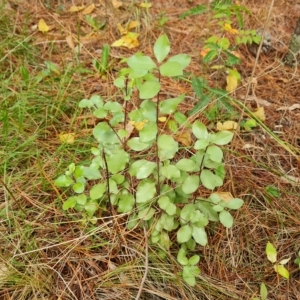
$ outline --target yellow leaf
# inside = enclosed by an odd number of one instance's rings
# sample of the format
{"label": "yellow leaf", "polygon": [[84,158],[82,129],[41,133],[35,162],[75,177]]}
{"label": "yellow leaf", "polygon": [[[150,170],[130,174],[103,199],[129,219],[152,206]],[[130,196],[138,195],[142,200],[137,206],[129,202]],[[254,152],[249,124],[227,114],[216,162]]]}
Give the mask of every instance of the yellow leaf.
{"label": "yellow leaf", "polygon": [[44,33],[49,31],[49,27],[44,20],[45,19],[40,19],[38,23],[38,27],[39,31],[43,32]]}
{"label": "yellow leaf", "polygon": [[217,125],[217,129],[218,131],[225,130],[236,130],[238,128],[238,124],[236,122],[232,121],[225,121],[224,123],[218,122]]}
{"label": "yellow leaf", "polygon": [[73,144],[74,142],[75,137],[75,133],[67,133],[65,134],[59,134],[59,138],[61,142],[62,143]]}
{"label": "yellow leaf", "polygon": [[130,121],[129,123],[133,125],[136,130],[141,131],[146,123],[148,123],[148,119],[147,121],[146,119],[140,122]]}
{"label": "yellow leaf", "polygon": [[233,34],[237,34],[240,32],[236,29],[233,29],[230,24],[226,23],[225,24],[223,27],[224,30],[229,32]]}
{"label": "yellow leaf", "polygon": [[167,119],[167,117],[160,117],[158,118],[159,122],[165,122]]}
{"label": "yellow leaf", "polygon": [[227,83],[226,90],[228,92],[232,92],[236,89],[238,84],[238,80],[236,76],[232,74],[229,74],[226,79]]}
{"label": "yellow leaf", "polygon": [[93,3],[91,4],[85,8],[82,12],[83,15],[86,15],[91,13],[95,8],[95,4]]}
{"label": "yellow leaf", "polygon": [[201,50],[200,55],[204,58],[207,54],[210,50],[211,52],[211,49],[209,48],[205,48]]}
{"label": "yellow leaf", "polygon": [[84,4],[83,6],[71,6],[69,10],[69,12],[77,12],[81,11],[85,8]]}
{"label": "yellow leaf", "polygon": [[127,30],[123,27],[122,27],[121,23],[118,23],[117,26],[119,31],[121,35],[123,35],[127,34]]}
{"label": "yellow leaf", "polygon": [[122,46],[131,49],[139,46],[139,42],[137,38],[138,36],[138,34],[130,32],[129,32],[120,39],[114,42],[111,46],[116,47],[120,47]]}
{"label": "yellow leaf", "polygon": [[140,23],[137,21],[132,21],[128,24],[127,28],[128,30],[133,29],[139,26]]}
{"label": "yellow leaf", "polygon": [[145,8],[151,8],[152,7],[152,3],[142,3],[141,2],[140,7]]}
{"label": "yellow leaf", "polygon": [[232,199],[234,198],[230,192],[217,192],[213,194],[217,194],[221,199],[222,200],[226,202],[228,202]]}
{"label": "yellow leaf", "polygon": [[192,141],[190,131],[186,131],[188,130],[182,132],[178,134],[177,134],[174,136],[176,140],[185,146],[191,146]]}
{"label": "yellow leaf", "polygon": [[121,1],[113,0],[112,1],[112,3],[113,7],[117,9],[121,7],[122,6],[122,2]]}
{"label": "yellow leaf", "polygon": [[264,121],[266,120],[264,109],[264,107],[259,107],[254,113],[253,111],[253,115],[255,115],[259,120]]}

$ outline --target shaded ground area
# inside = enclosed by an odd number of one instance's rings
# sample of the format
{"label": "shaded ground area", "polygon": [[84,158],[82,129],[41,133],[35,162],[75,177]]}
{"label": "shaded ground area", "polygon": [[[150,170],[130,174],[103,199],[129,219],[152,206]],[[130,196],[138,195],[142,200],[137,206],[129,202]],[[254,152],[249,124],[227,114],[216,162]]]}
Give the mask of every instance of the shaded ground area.
{"label": "shaded ground area", "polygon": [[[66,195],[54,186],[54,180],[72,162],[89,161],[90,147],[94,142],[91,136],[91,125],[96,121],[84,114],[77,106],[80,100],[95,94],[118,101],[123,99],[113,85],[113,81],[122,66],[121,59],[140,51],[151,56],[154,42],[161,33],[167,33],[171,43],[172,54],[187,53],[193,58],[187,71],[206,80],[213,87],[226,89],[226,75],[224,71],[213,70],[203,63],[200,53],[206,38],[218,32],[219,26],[210,13],[179,19],[180,15],[197,5],[209,3],[206,1],[154,1],[151,8],[142,10],[135,1],[122,1],[122,6],[115,8],[112,1],[97,0],[92,15],[102,27],[96,30],[89,25],[82,13],[69,13],[69,7],[82,5],[82,1],[7,1],[1,13],[0,79],[1,83],[0,94],[0,156],[0,173],[1,177],[0,200],[1,217],[0,228],[0,299],[135,299],[145,271],[145,236],[141,229],[125,230],[126,216],[103,214],[95,226],[78,224],[78,215],[64,212],[61,207]],[[173,247],[169,256],[163,259],[157,255],[158,250],[154,245],[149,246],[149,268],[141,299],[248,299],[259,296],[259,287],[262,281],[267,285],[270,299],[300,299],[300,274],[298,266],[293,263],[300,248],[300,188],[300,162],[299,157],[300,135],[300,108],[294,104],[300,104],[300,73],[298,69],[285,67],[281,61],[287,51],[290,38],[300,14],[300,6],[291,1],[275,1],[270,20],[266,24],[270,3],[259,1],[239,1],[252,12],[251,16],[244,14],[245,28],[256,29],[266,26],[272,37],[272,47],[256,59],[247,46],[240,46],[238,50],[241,60],[238,70],[242,76],[242,82],[233,94],[237,115],[232,117],[237,121],[249,110],[253,111],[258,107],[264,107],[266,119],[261,125],[250,131],[240,130],[226,153],[227,180],[221,191],[229,191],[236,196],[245,200],[245,205],[235,213],[234,227],[229,231],[218,223],[209,228],[209,247],[197,247],[197,253],[201,255],[199,280],[195,288],[187,286],[179,276],[180,266],[176,261],[177,247]],[[100,59],[104,43],[110,45],[120,37],[117,23],[125,24],[134,20],[141,22],[138,28],[140,47],[131,49],[111,47],[111,67],[106,77],[96,74],[92,59]],[[199,101],[189,83],[170,79],[163,82],[166,98],[185,92],[187,97],[181,108],[184,113],[190,111]],[[287,266],[290,272],[290,280],[285,280],[275,273],[272,264],[266,259],[265,248],[268,241],[276,245],[279,259],[292,257]],[[220,113],[212,122],[202,111],[193,116],[214,129],[217,122],[229,120],[227,113]],[[60,142],[58,135],[64,132],[76,133],[75,143],[69,146]],[[53,29],[44,34],[36,29],[41,17]],[[56,63],[59,70],[48,70],[45,61]],[[275,187],[279,195],[267,193],[267,186]],[[74,55],[73,46],[79,51],[78,45],[82,45],[78,56]],[[28,81],[22,72],[22,67],[28,71]],[[162,18],[167,18],[163,25]]]}

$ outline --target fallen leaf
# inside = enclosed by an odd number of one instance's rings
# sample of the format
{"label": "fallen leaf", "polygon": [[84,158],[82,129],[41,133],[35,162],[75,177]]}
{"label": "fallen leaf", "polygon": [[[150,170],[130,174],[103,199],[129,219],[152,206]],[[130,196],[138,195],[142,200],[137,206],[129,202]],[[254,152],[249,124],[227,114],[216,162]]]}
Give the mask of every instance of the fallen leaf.
{"label": "fallen leaf", "polygon": [[236,130],[238,127],[238,123],[234,121],[225,121],[224,123],[218,122],[217,125],[217,129],[218,131],[225,130]]}
{"label": "fallen leaf", "polygon": [[110,261],[108,263],[108,269],[112,271],[117,269],[117,266],[113,263]]}
{"label": "fallen leaf", "polygon": [[160,117],[158,118],[159,122],[165,122],[167,119],[167,117]]}
{"label": "fallen leaf", "polygon": [[233,74],[229,74],[226,79],[227,83],[226,90],[228,92],[232,92],[237,88],[238,84],[238,78]]}
{"label": "fallen leaf", "polygon": [[48,32],[49,31],[49,27],[44,20],[45,19],[40,19],[38,23],[38,27],[39,31],[43,32],[44,33]]}
{"label": "fallen leaf", "polygon": [[85,8],[82,12],[83,15],[87,15],[91,13],[95,8],[95,4],[93,3],[91,4]]}
{"label": "fallen leaf", "polygon": [[75,139],[75,133],[68,133],[64,134],[59,134],[59,138],[61,142],[62,143],[73,144]]}
{"label": "fallen leaf", "polygon": [[279,111],[282,110],[287,110],[291,111],[296,109],[300,109],[300,104],[293,104],[292,106],[288,107],[281,107],[275,110]]}
{"label": "fallen leaf", "polygon": [[182,132],[175,135],[174,136],[175,140],[179,142],[185,146],[190,146],[192,142],[191,135],[190,131],[184,130],[186,131],[182,131]]}
{"label": "fallen leaf", "polygon": [[286,176],[281,176],[280,178],[281,182],[285,183],[296,184],[300,184],[300,178],[298,177],[291,176],[289,175],[284,175]]}
{"label": "fallen leaf", "polygon": [[216,192],[213,194],[217,194],[221,199],[222,200],[226,202],[228,202],[232,199],[234,198],[230,192]]}
{"label": "fallen leaf", "polygon": [[75,47],[73,40],[72,35],[70,35],[66,37],[66,40],[69,47],[74,51]]}
{"label": "fallen leaf", "polygon": [[264,109],[263,107],[259,107],[254,113],[253,111],[253,115],[257,117],[259,120],[264,121],[266,120]]}
{"label": "fallen leaf", "polygon": [[117,9],[121,7],[122,6],[122,2],[121,1],[113,0],[112,1],[112,3],[113,7]]}
{"label": "fallen leaf", "polygon": [[139,42],[137,38],[138,38],[139,34],[131,32],[128,32],[127,34],[123,36],[118,40],[114,42],[111,46],[114,47],[120,47],[122,46],[131,49],[139,46]]}
{"label": "fallen leaf", "polygon": [[211,49],[209,48],[205,48],[201,50],[200,55],[204,58],[207,54],[210,50],[211,52]]}
{"label": "fallen leaf", "polygon": [[127,29],[128,30],[133,29],[139,26],[140,23],[137,21],[132,21],[128,24]]}
{"label": "fallen leaf", "polygon": [[233,29],[230,24],[226,23],[225,23],[223,27],[224,30],[229,32],[233,34],[237,34],[240,32],[236,29]]}
{"label": "fallen leaf", "polygon": [[143,8],[151,8],[152,7],[152,3],[141,3],[139,6]]}
{"label": "fallen leaf", "polygon": [[130,121],[129,123],[133,125],[136,130],[141,131],[146,123],[148,123],[148,119],[147,121],[146,119],[140,122]]}
{"label": "fallen leaf", "polygon": [[81,6],[71,6],[69,10],[69,12],[78,12],[84,10],[85,6],[83,5]]}

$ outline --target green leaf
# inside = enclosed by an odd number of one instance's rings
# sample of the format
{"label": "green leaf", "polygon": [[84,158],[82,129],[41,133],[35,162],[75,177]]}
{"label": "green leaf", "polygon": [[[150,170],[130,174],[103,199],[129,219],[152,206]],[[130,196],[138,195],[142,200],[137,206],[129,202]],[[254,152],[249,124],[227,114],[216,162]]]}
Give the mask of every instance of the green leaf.
{"label": "green leaf", "polygon": [[174,113],[174,117],[176,121],[177,121],[179,125],[183,125],[185,123],[190,124],[187,121],[187,117],[182,113],[177,111],[177,112]]}
{"label": "green leaf", "polygon": [[[140,107],[140,111],[142,115],[142,117],[141,121],[145,119],[149,121],[150,122],[152,122],[156,123],[156,104],[151,100],[145,100],[141,103]],[[137,121],[136,119],[135,121]]]}
{"label": "green leaf", "polygon": [[114,81],[114,85],[118,88],[125,88],[126,84],[125,86],[125,80],[122,78],[116,78]]}
{"label": "green leaf", "polygon": [[289,271],[282,265],[274,265],[274,267],[275,271],[283,277],[283,278],[288,279],[289,279]]}
{"label": "green leaf", "polygon": [[213,210],[211,205],[212,204],[204,201],[202,201],[200,200],[197,204],[197,208],[211,221],[215,222],[219,221],[218,213]]}
{"label": "green leaf", "polygon": [[97,202],[93,201],[90,201],[86,203],[84,207],[88,215],[89,217],[90,215],[90,217],[94,215],[94,213],[98,210],[99,206]]}
{"label": "green leaf", "polygon": [[156,137],[158,131],[157,126],[157,124],[153,122],[149,122],[145,124],[141,131],[139,131],[140,141],[144,143],[146,143],[154,140]]}
{"label": "green leaf", "polygon": [[160,226],[164,229],[168,231],[171,231],[175,229],[174,216],[168,215],[163,213],[161,216],[160,221],[159,219],[160,225]]}
{"label": "green leaf", "polygon": [[139,93],[140,99],[148,99],[152,98],[158,94],[161,88],[161,86],[159,82],[153,81],[147,81],[141,85],[139,89],[140,95]]}
{"label": "green leaf", "polygon": [[146,56],[142,56],[138,54],[136,54],[127,59],[127,63],[130,68],[138,70],[145,70],[149,71],[156,67],[156,65],[152,59],[150,57]]}
{"label": "green leaf", "polygon": [[102,177],[100,171],[97,169],[89,167],[84,167],[83,172],[83,176],[89,180],[93,180],[100,179]]}
{"label": "green leaf", "polygon": [[166,213],[170,216],[172,216],[176,214],[177,208],[175,204],[171,203],[166,207]]}
{"label": "green leaf", "polygon": [[233,217],[231,215],[228,211],[222,210],[224,211],[220,212],[219,217],[220,221],[223,225],[224,226],[227,228],[231,228],[233,224]]}
{"label": "green leaf", "polygon": [[223,158],[223,153],[221,149],[218,146],[212,145],[208,147],[206,151],[206,155],[208,155],[211,160],[216,162],[221,163]]}
{"label": "green leaf", "polygon": [[228,38],[220,38],[217,42],[218,46],[219,46],[223,49],[221,50],[226,50],[228,49],[230,45],[230,40],[229,42]]}
{"label": "green leaf", "polygon": [[191,215],[195,212],[195,205],[191,203],[189,203],[184,206],[180,213],[180,220],[181,224],[187,224],[190,220]]}
{"label": "green leaf", "polygon": [[156,167],[156,163],[147,161],[148,160],[141,159],[143,160],[138,160],[132,163],[129,169],[129,172],[131,176],[136,176],[138,180],[139,179],[144,179],[151,175],[152,174]]}
{"label": "green leaf", "polygon": [[180,64],[180,63],[173,61],[168,61],[159,67],[161,75],[163,76],[167,76],[171,77],[183,75],[183,70]]}
{"label": "green leaf", "polygon": [[106,183],[100,183],[95,185],[91,188],[90,193],[90,198],[93,200],[99,199],[103,196],[106,191]]}
{"label": "green leaf", "polygon": [[181,247],[177,255],[177,260],[179,263],[180,264],[184,266],[188,264],[189,261],[186,256],[186,250],[185,250],[182,248]]}
{"label": "green leaf", "polygon": [[265,284],[263,283],[261,283],[260,290],[260,294],[261,300],[267,300],[268,292]]}
{"label": "green leaf", "polygon": [[269,186],[271,185],[267,186],[266,185],[265,191],[266,189],[267,194],[271,196],[276,198],[280,197],[280,193],[279,189],[273,186]]}
{"label": "green leaf", "polygon": [[183,192],[187,194],[189,194],[193,193],[198,189],[200,181],[199,176],[195,175],[191,175],[193,176],[188,176],[183,183],[182,188]]}
{"label": "green leaf", "polygon": [[98,108],[99,108],[103,106],[103,100],[101,96],[97,95],[92,95],[90,99],[91,102]]}
{"label": "green leaf", "polygon": [[191,286],[195,286],[196,282],[195,276],[198,276],[200,273],[200,269],[198,267],[194,266],[190,266],[188,265],[183,267],[183,279]]}
{"label": "green leaf", "polygon": [[198,168],[197,164],[192,160],[191,159],[183,158],[176,163],[176,167],[180,170],[187,172],[194,172],[199,169]]}
{"label": "green leaf", "polygon": [[172,203],[169,197],[165,196],[161,196],[158,200],[157,202],[160,208],[164,210],[166,210],[166,209],[170,203]]}
{"label": "green leaf", "polygon": [[268,242],[266,247],[266,251],[267,257],[270,262],[275,263],[277,260],[277,253],[276,249],[273,245],[272,243]]}
{"label": "green leaf", "polygon": [[80,183],[82,182],[78,182],[73,185],[73,189],[75,193],[79,193],[79,194],[83,192],[85,188],[84,184]]}
{"label": "green leaf", "polygon": [[87,196],[85,194],[81,194],[77,196],[77,204],[81,205],[85,205],[87,201]]}
{"label": "green leaf", "polygon": [[233,137],[233,133],[229,131],[220,131],[214,135],[212,135],[212,140],[211,138],[210,142],[215,144],[218,145],[225,145],[229,143],[232,139]]}
{"label": "green leaf", "polygon": [[82,99],[79,103],[79,107],[82,108],[90,108],[94,106],[94,105],[90,100],[86,99]]}
{"label": "green leaf", "polygon": [[192,236],[196,242],[198,244],[202,246],[206,246],[208,242],[207,235],[205,229],[202,227],[198,227],[193,225],[192,228]]}
{"label": "green leaf", "polygon": [[155,57],[160,64],[166,57],[169,54],[170,50],[170,43],[168,38],[166,34],[162,34],[156,41],[154,47],[154,53]]}
{"label": "green leaf", "polygon": [[196,246],[196,243],[194,239],[192,237],[190,240],[185,243],[185,244],[189,250],[194,251]]}
{"label": "green leaf", "polygon": [[208,138],[208,132],[206,126],[202,123],[198,121],[195,121],[192,126],[192,131],[195,136],[199,139],[204,139],[204,140]]}
{"label": "green leaf", "polygon": [[178,143],[172,138],[174,137],[164,134],[163,134],[159,136],[157,141],[158,151],[158,155],[161,161],[167,160],[168,159],[172,159],[177,151],[178,151]]}
{"label": "green leaf", "polygon": [[134,137],[127,141],[127,146],[131,149],[135,151],[142,151],[150,147],[152,145],[149,143],[142,143],[139,138],[140,137]]}
{"label": "green leaf", "polygon": [[189,55],[185,54],[179,54],[174,56],[173,56],[168,59],[168,61],[172,61],[176,62],[180,64],[182,69],[184,69],[190,64],[191,58]]}
{"label": "green leaf", "polygon": [[160,102],[159,107],[160,113],[163,114],[170,114],[174,113],[177,109],[178,104],[182,102],[184,99],[185,95],[184,94],[174,98],[165,100]]}
{"label": "green leaf", "polygon": [[139,212],[138,217],[138,218],[143,220],[145,221],[150,220],[153,216],[155,212],[155,209],[153,207],[149,208],[148,207],[144,209]]}
{"label": "green leaf", "polygon": [[124,170],[129,160],[129,155],[125,150],[121,149],[110,155],[106,155],[106,160],[108,167],[108,171],[113,174],[115,174],[119,172]]}
{"label": "green leaf", "polygon": [[132,209],[134,205],[134,199],[133,195],[128,193],[129,194],[127,194],[120,196],[118,204],[118,212],[122,213],[126,213],[132,210]]}
{"label": "green leaf", "polygon": [[179,178],[181,174],[179,170],[176,166],[172,165],[164,165],[166,166],[162,166],[160,169],[161,174],[167,178],[167,179],[178,178]]}
{"label": "green leaf", "polygon": [[77,203],[77,196],[72,196],[68,198],[63,204],[63,210],[68,210],[70,208],[76,207],[75,206]]}
{"label": "green leaf", "polygon": [[206,188],[212,190],[216,188],[214,187],[222,186],[223,184],[223,180],[218,176],[214,174],[209,170],[205,170],[207,169],[203,170],[202,171],[200,177],[202,183]]}
{"label": "green leaf", "polygon": [[178,126],[175,120],[169,119],[167,122],[168,129],[172,132],[175,133],[178,131]]}
{"label": "green leaf", "polygon": [[93,114],[94,116],[101,119],[105,118],[107,115],[107,110],[104,108],[99,108],[95,110],[94,109]]}
{"label": "green leaf", "polygon": [[144,180],[140,182],[137,188],[136,195],[136,202],[139,203],[144,203],[154,198],[156,191],[156,187],[154,182]]}
{"label": "green leaf", "polygon": [[194,149],[198,150],[205,149],[209,144],[210,143],[206,140],[200,139],[202,140],[197,140],[194,146]]}
{"label": "green leaf", "polygon": [[230,209],[234,209],[235,210],[240,208],[244,203],[245,202],[241,199],[237,198],[235,198],[231,199],[227,204],[226,207]]}
{"label": "green leaf", "polygon": [[63,187],[67,187],[71,185],[72,183],[73,185],[73,181],[71,177],[66,175],[62,175],[60,176],[56,179],[54,183],[56,185],[54,186]]}
{"label": "green leaf", "polygon": [[198,255],[194,255],[189,259],[188,264],[192,266],[193,265],[199,264],[198,263],[200,259],[200,256]]}
{"label": "green leaf", "polygon": [[198,209],[191,214],[190,219],[191,223],[198,227],[203,227],[207,225],[209,221],[208,220],[206,216],[201,212]]}
{"label": "green leaf", "polygon": [[123,109],[122,105],[119,103],[115,101],[110,101],[106,103],[105,102],[104,108],[114,114],[114,113],[121,112]]}
{"label": "green leaf", "polygon": [[184,225],[178,230],[177,235],[177,242],[181,244],[187,242],[192,236],[192,228],[188,225]]}
{"label": "green leaf", "polygon": [[103,145],[114,144],[120,144],[120,141],[118,137],[114,131],[108,124],[107,122],[99,122],[93,130],[93,134],[95,138],[99,143]]}
{"label": "green leaf", "polygon": [[211,62],[218,54],[219,53],[215,50],[211,50],[203,57],[203,61],[204,63],[208,63]]}

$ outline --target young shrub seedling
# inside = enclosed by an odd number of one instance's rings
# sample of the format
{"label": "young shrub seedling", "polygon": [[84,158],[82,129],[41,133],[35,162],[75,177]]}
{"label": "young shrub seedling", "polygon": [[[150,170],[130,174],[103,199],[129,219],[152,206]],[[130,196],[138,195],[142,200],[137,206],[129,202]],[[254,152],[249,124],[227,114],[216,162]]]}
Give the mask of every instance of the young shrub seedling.
{"label": "young shrub seedling", "polygon": [[[123,93],[124,103],[107,101],[96,95],[80,101],[79,106],[90,111],[100,122],[93,128],[93,137],[98,144],[90,149],[93,157],[89,165],[84,166],[71,163],[68,170],[54,181],[57,187],[70,187],[70,195],[63,205],[64,210],[72,209],[81,212],[86,220],[96,224],[98,210],[106,210],[110,206],[115,206],[118,213],[128,214],[127,228],[132,229],[138,226],[145,226],[150,233],[149,243],[160,245],[161,253],[168,250],[174,242],[181,246],[177,258],[179,263],[183,266],[182,277],[189,285],[194,286],[200,271],[198,264],[200,255],[188,256],[195,250],[197,245],[206,246],[208,242],[206,227],[211,222],[221,222],[227,229],[233,226],[233,218],[229,210],[239,209],[243,204],[243,200],[236,198],[225,200],[216,192],[205,199],[198,193],[201,186],[212,191],[223,185],[225,174],[222,147],[232,140],[234,134],[228,131],[209,132],[204,124],[197,120],[190,124],[186,116],[179,111],[178,105],[184,101],[185,94],[173,98],[161,99],[162,77],[171,77],[182,76],[184,69],[189,65],[191,58],[186,54],[180,54],[167,58],[170,52],[170,43],[168,37],[164,34],[156,40],[153,50],[156,62],[149,56],[138,53],[126,59],[127,67],[120,70],[119,77],[115,79],[114,84]],[[191,145],[182,147],[176,139],[176,133],[180,127],[186,127],[191,137]],[[128,113],[128,106],[133,96],[133,91],[138,91],[140,103]],[[161,124],[161,120],[167,120],[167,130]],[[175,230],[176,240],[171,239]]]}

